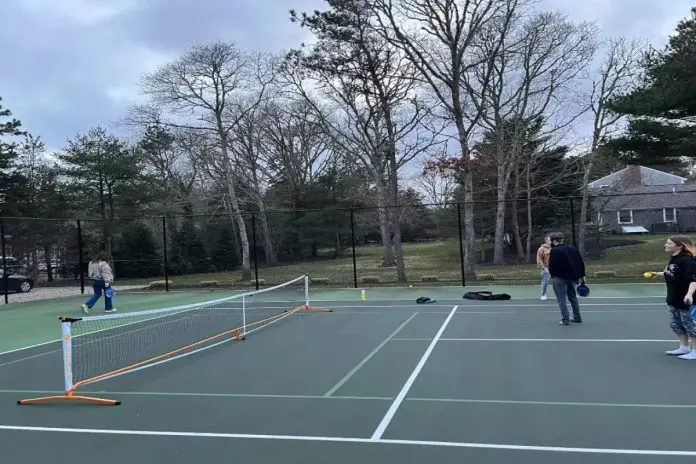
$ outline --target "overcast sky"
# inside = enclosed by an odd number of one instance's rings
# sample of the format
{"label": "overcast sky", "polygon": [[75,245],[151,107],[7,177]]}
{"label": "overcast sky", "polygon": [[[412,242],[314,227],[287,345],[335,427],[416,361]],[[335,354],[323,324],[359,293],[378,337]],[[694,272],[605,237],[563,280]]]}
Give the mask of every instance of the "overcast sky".
{"label": "overcast sky", "polygon": [[[302,11],[323,8],[324,0],[0,0],[0,95],[6,108],[22,121],[24,128],[43,138],[51,151],[64,147],[68,139],[97,125],[108,126],[125,115],[128,107],[137,100],[137,84],[140,75],[175,57],[191,45],[219,39],[234,41],[242,48],[278,51],[298,45],[306,36],[304,31],[288,20],[288,10],[292,8]],[[606,34],[641,37],[661,46],[681,18],[688,16],[693,0],[544,0],[547,5],[566,13],[576,20],[596,20]]]}

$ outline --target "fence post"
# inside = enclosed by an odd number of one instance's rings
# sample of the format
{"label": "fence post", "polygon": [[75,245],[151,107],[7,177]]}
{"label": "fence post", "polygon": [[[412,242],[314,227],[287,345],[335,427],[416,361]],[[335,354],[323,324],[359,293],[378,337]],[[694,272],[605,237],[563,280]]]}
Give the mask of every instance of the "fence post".
{"label": "fence post", "polygon": [[351,234],[352,254],[353,274],[354,288],[358,289],[357,274],[356,252],[355,237],[354,212],[354,208],[350,208],[350,220]]}
{"label": "fence post", "polygon": [[82,221],[78,219],[77,222],[77,239],[79,259],[79,263],[80,283],[81,294],[85,294],[84,261],[83,247],[82,236]]}
{"label": "fence post", "polygon": [[166,216],[162,216],[162,227],[163,249],[164,269],[165,285],[165,291],[167,292],[169,291],[168,270],[168,262],[167,239],[167,231]]}
{"label": "fence post", "polygon": [[573,246],[577,248],[576,231],[575,213],[574,208],[574,202],[572,196],[569,200],[570,211],[571,221],[571,226],[572,238]]}
{"label": "fence post", "polygon": [[8,278],[6,262],[6,255],[5,232],[5,226],[4,219],[0,217],[0,239],[2,251],[2,265],[3,273],[4,297],[4,301],[7,306],[8,303]]}
{"label": "fence post", "polygon": [[252,239],[253,255],[255,274],[255,290],[259,290],[258,266],[256,231],[255,213],[251,212],[252,226]]}
{"label": "fence post", "polygon": [[462,234],[461,213],[461,203],[457,203],[458,233],[459,246],[460,264],[460,269],[462,282],[462,286],[465,287],[466,285],[465,269],[464,264],[464,259],[463,238]]}

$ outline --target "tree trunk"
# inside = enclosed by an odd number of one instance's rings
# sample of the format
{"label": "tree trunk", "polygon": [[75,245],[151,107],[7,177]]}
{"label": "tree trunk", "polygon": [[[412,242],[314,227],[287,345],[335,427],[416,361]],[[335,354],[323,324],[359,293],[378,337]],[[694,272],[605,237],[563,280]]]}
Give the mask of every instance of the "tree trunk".
{"label": "tree trunk", "polygon": [[217,129],[223,158],[224,174],[233,215],[232,219],[236,221],[239,229],[242,255],[242,281],[251,281],[250,253],[250,246],[245,223],[239,205],[239,201],[235,186],[235,176],[234,169],[231,163],[229,155],[227,133],[223,126],[221,113],[216,114]]}
{"label": "tree trunk", "polygon": [[383,181],[379,176],[380,175],[375,169],[375,182],[377,190],[378,215],[379,219],[380,231],[382,237],[383,249],[383,258],[382,267],[391,267],[395,265],[394,251],[392,247],[392,231],[390,227],[390,211],[388,207],[389,203],[385,187]]}
{"label": "tree trunk", "polygon": [[43,247],[45,264],[46,264],[47,280],[49,282],[54,282],[54,275],[53,270],[52,257],[50,251],[50,246],[44,243]]}
{"label": "tree trunk", "polygon": [[526,171],[526,184],[527,196],[526,200],[527,204],[527,220],[528,230],[526,238],[525,258],[525,262],[529,264],[531,257],[531,246],[533,234],[532,232],[534,227],[533,223],[532,204],[531,173],[531,169],[528,167]]}
{"label": "tree trunk", "polygon": [[[470,162],[470,153],[468,143],[468,134],[465,128],[464,121],[464,116],[461,107],[457,105],[454,109],[453,115],[457,129],[462,159],[464,160],[464,174],[460,180],[464,193],[463,211],[464,231],[464,276],[466,280],[475,280],[475,241],[476,239],[474,221],[474,208],[473,179],[469,164]],[[459,102],[459,90],[458,83],[453,90],[453,101]]]}
{"label": "tree trunk", "polygon": [[589,154],[589,159],[583,175],[582,192],[581,209],[579,222],[578,237],[578,249],[581,255],[585,255],[585,246],[586,228],[588,212],[589,193],[587,187],[593,166],[595,154],[594,151]]}
{"label": "tree trunk", "polygon": [[245,222],[240,210],[239,203],[233,183],[234,181],[228,178],[227,182],[228,188],[228,193],[233,213],[233,220],[235,220],[239,229],[242,255],[242,281],[251,281],[250,254],[250,246]]}
{"label": "tree trunk", "polygon": [[520,195],[519,165],[516,163],[515,170],[515,176],[514,191],[512,207],[512,217],[515,240],[515,244],[517,251],[517,258],[524,261],[524,248],[522,243],[520,226],[519,221],[519,212],[518,203]]}
{"label": "tree trunk", "polygon": [[239,206],[239,202],[234,183],[234,177],[229,161],[226,144],[223,144],[223,155],[225,159],[226,166],[225,173],[228,194],[232,211],[232,218],[237,224],[239,231],[241,245],[242,259],[242,281],[251,281],[250,252],[250,246],[245,222]]}
{"label": "tree trunk", "polygon": [[242,255],[240,248],[240,245],[237,232],[239,227],[235,228],[236,223],[233,209],[227,201],[224,201],[224,208],[227,213],[232,220],[231,226],[234,228],[233,232],[232,237],[234,249],[237,256],[238,257]]}
{"label": "tree trunk", "polygon": [[508,168],[510,164],[506,162],[501,165],[499,162],[497,177],[497,197],[494,239],[494,248],[493,265],[504,265],[504,243],[506,206],[508,188],[512,170]]}
{"label": "tree trunk", "polygon": [[37,248],[34,244],[31,249],[31,260],[32,264],[31,269],[31,276],[35,283],[39,283],[39,273],[40,275],[39,266],[39,262]]}
{"label": "tree trunk", "polygon": [[407,282],[407,278],[405,266],[400,226],[400,208],[398,194],[398,182],[396,162],[393,151],[390,161],[389,186],[390,196],[392,200],[393,207],[389,209],[390,214],[387,216],[389,221],[388,226],[392,233],[392,240],[394,257],[396,265],[396,272],[397,282]]}
{"label": "tree trunk", "polygon": [[474,209],[473,180],[471,172],[466,172],[463,179],[464,199],[463,211],[464,231],[465,236],[464,243],[464,270],[465,278],[474,280],[476,279],[475,270],[475,241],[476,237],[474,223]]}
{"label": "tree trunk", "polygon": [[278,266],[278,258],[274,248],[269,226],[268,225],[267,217],[264,204],[261,198],[257,198],[257,204],[260,213],[259,216],[261,224],[261,228],[264,251],[267,266]]}

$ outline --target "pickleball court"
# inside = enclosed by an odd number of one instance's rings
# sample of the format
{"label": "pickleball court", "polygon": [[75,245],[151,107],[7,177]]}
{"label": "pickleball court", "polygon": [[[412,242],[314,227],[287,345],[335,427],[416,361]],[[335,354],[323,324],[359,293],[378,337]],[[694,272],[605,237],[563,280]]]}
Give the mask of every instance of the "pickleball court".
{"label": "pickleball court", "polygon": [[[169,462],[240,460],[246,462],[324,463],[381,462],[421,463],[426,459],[439,462],[574,463],[687,463],[696,457],[691,421],[695,406],[696,364],[662,354],[676,345],[660,298],[590,297],[582,300],[584,323],[561,327],[555,302],[524,296],[497,302],[464,300],[434,289],[426,291],[439,302],[421,306],[412,299],[312,300],[312,304],[332,311],[295,312],[239,340],[231,335],[209,349],[91,383],[78,390],[80,395],[121,401],[119,406],[58,402],[18,406],[17,400],[64,394],[63,350],[60,341],[0,355],[0,445],[8,463],[47,462],[62,454],[75,463]],[[85,352],[105,366],[114,357],[150,346],[132,342],[133,325],[116,337],[102,331],[103,338],[123,339],[122,344],[100,344],[95,336]],[[248,313],[280,310],[289,304],[269,291],[268,298],[249,302]],[[163,341],[179,320],[159,325],[149,343]],[[186,323],[194,328],[197,318]]]}

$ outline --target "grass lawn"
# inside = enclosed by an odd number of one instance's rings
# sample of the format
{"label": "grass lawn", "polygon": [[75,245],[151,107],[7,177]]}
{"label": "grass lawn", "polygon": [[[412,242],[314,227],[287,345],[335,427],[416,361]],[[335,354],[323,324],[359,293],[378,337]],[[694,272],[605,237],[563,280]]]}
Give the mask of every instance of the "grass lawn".
{"label": "grass lawn", "polygon": [[[590,258],[586,260],[588,278],[595,282],[643,282],[642,273],[649,270],[662,270],[667,260],[663,247],[666,236],[647,235],[636,237],[603,237],[599,246],[602,250],[598,258]],[[412,284],[456,284],[461,282],[459,247],[457,240],[411,244],[404,244],[404,256],[408,281]],[[258,276],[263,285],[274,285],[288,281],[306,273],[313,279],[329,279],[312,284],[336,287],[353,287],[353,263],[350,249],[342,257],[334,259],[324,258],[274,267],[266,267],[259,263]],[[356,247],[356,262],[358,285],[366,286],[404,285],[396,283],[395,269],[381,267],[382,245]],[[501,266],[477,264],[477,282],[483,282],[487,285],[536,283],[539,278],[535,264],[515,264],[515,258],[511,257],[508,264]],[[205,286],[201,282],[214,282],[223,287],[251,287],[253,283],[241,282],[239,271],[217,273],[169,276],[170,286],[174,288]],[[147,284],[155,279],[142,280],[121,280],[120,284]],[[255,277],[252,268],[252,282]]]}

